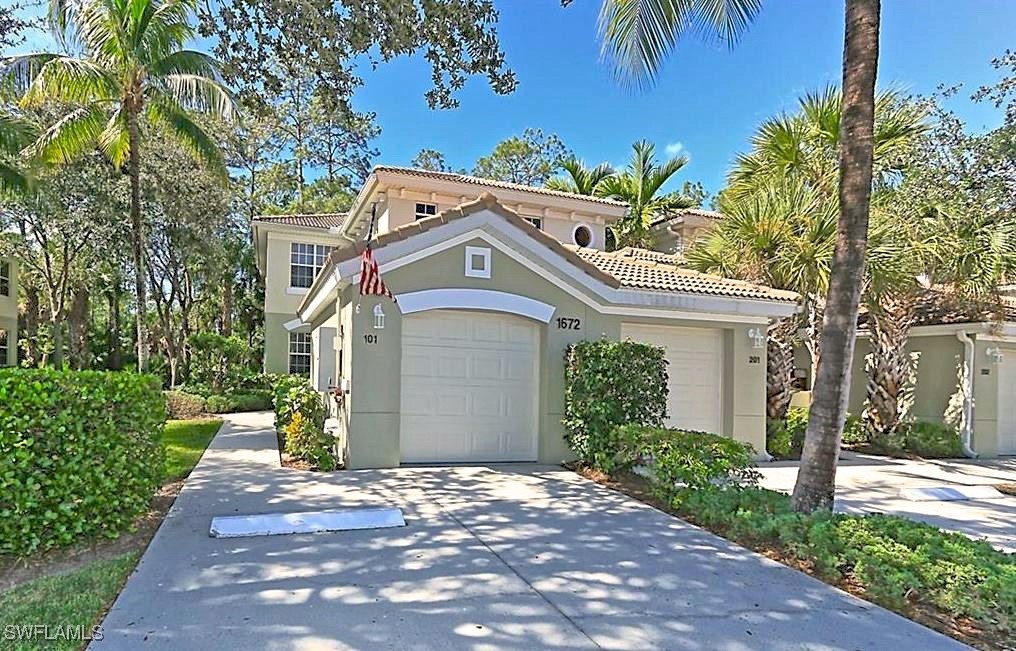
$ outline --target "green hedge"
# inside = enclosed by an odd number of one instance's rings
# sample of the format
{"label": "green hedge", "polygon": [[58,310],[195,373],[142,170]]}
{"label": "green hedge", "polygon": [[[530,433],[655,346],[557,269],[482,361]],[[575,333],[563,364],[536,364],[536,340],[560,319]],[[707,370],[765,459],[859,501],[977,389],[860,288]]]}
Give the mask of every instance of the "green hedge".
{"label": "green hedge", "polygon": [[206,400],[203,396],[186,392],[181,390],[168,390],[164,392],[166,402],[167,414],[169,418],[178,420],[194,418],[207,412],[207,404]]}
{"label": "green hedge", "polygon": [[786,494],[757,489],[739,490],[710,488],[684,491],[671,502],[676,512],[702,526],[747,546],[774,548],[813,567],[817,574],[832,582],[844,581],[863,590],[867,599],[905,613],[915,605],[929,605],[950,615],[970,618],[980,626],[1016,635],[1016,557],[999,552],[984,541],[976,541],[958,533],[944,532],[932,526],[900,517],[877,515],[858,516],[823,512],[808,516],[793,513]]}
{"label": "green hedge", "polygon": [[69,544],[84,536],[98,535],[113,538],[129,528],[136,517],[145,510],[164,473],[164,455],[160,440],[166,418],[165,401],[158,377],[119,372],[2,369],[0,373],[0,553],[23,555],[39,550]]}
{"label": "green hedge", "polygon": [[757,486],[760,476],[754,467],[755,452],[751,445],[725,436],[711,433],[629,425],[618,428],[617,437],[621,442],[617,458],[626,466],[643,460],[651,467],[654,490],[662,499],[669,499],[681,488],[703,488],[716,484],[746,486]]}
{"label": "green hedge", "polygon": [[215,414],[271,410],[273,402],[272,392],[252,390],[248,392],[230,392],[220,395],[212,395],[207,398],[206,403],[207,412]]}
{"label": "green hedge", "polygon": [[665,417],[668,389],[667,363],[663,348],[630,341],[584,341],[571,345],[566,352],[565,379],[565,416],[562,422],[566,430],[566,441],[581,462],[611,472],[618,449],[617,428],[624,425],[662,426]]}

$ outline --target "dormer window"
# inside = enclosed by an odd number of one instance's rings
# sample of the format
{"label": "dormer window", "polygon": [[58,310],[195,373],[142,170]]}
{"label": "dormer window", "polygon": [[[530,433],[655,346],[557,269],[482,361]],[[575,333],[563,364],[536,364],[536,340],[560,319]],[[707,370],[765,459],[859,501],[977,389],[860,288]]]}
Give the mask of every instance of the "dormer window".
{"label": "dormer window", "polygon": [[542,218],[532,217],[523,217],[523,219],[531,224],[540,230],[543,230]]}
{"label": "dormer window", "polygon": [[437,212],[437,208],[436,204],[416,202],[415,207],[415,219],[418,220],[430,217],[435,216]]}

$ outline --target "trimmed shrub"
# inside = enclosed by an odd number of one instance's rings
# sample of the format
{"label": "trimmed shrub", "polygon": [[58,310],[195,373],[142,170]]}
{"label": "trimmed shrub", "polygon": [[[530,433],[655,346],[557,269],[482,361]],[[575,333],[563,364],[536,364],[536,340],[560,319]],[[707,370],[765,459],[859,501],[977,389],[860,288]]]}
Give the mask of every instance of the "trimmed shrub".
{"label": "trimmed shrub", "polygon": [[[809,414],[809,409],[805,407],[793,407],[788,409],[785,419],[771,421],[767,428],[767,451],[778,459],[799,459],[803,450],[804,441],[807,429]],[[860,417],[848,413],[844,427],[842,442],[849,445],[862,444],[867,442],[867,434],[863,422]]]}
{"label": "trimmed shrub", "polygon": [[251,392],[230,392],[220,395],[212,395],[207,397],[207,412],[217,414],[268,410],[272,408],[273,397],[266,391]]}
{"label": "trimmed shrub", "polygon": [[861,417],[856,415],[848,414],[845,422],[842,440],[843,443],[849,445],[861,445],[869,442],[869,434]]}
{"label": "trimmed shrub", "polygon": [[166,419],[166,403],[158,377],[121,372],[2,369],[0,373],[0,553],[22,555],[72,543],[83,537],[95,535],[114,538],[129,528],[140,513],[144,512],[163,475],[165,461],[160,439]]}
{"label": "trimmed shrub", "polygon": [[285,428],[285,449],[288,454],[305,461],[322,471],[330,471],[335,469],[337,464],[332,451],[333,440],[323,430],[319,424],[309,418],[305,417],[303,413],[298,411],[293,416]]}
{"label": "trimmed shrub", "polygon": [[963,448],[959,432],[956,428],[940,423],[928,421],[915,421],[905,426],[902,435],[904,449],[919,456],[927,458],[951,458],[963,456]]}
{"label": "trimmed shrub", "polygon": [[905,612],[915,603],[927,603],[953,616],[968,617],[1008,632],[1016,632],[1016,558],[998,551],[983,541],[975,541],[961,534],[942,531],[933,526],[894,516],[874,515],[860,516],[819,512],[808,516],[792,512],[789,495],[765,490],[727,490],[711,487],[682,491],[671,501],[675,511],[696,523],[733,540],[751,546],[777,549],[812,566],[819,575],[831,581],[845,580],[864,589],[866,597],[882,605]]}
{"label": "trimmed shrub", "polygon": [[607,472],[613,471],[618,450],[617,427],[628,424],[660,427],[664,422],[668,394],[666,362],[663,348],[630,341],[584,341],[571,345],[566,352],[565,379],[565,416],[562,422],[566,430],[566,441],[581,462]]}
{"label": "trimmed shrub", "polygon": [[715,485],[742,486],[757,486],[760,476],[754,468],[754,450],[750,445],[725,436],[703,432],[639,426],[621,426],[616,433],[620,442],[621,456],[625,461],[647,460],[651,467],[653,489],[663,499],[672,499],[682,487],[694,489]]}
{"label": "trimmed shrub", "polygon": [[204,397],[179,390],[169,390],[164,392],[166,402],[167,416],[172,419],[186,419],[201,415],[207,411],[207,405]]}
{"label": "trimmed shrub", "polygon": [[275,412],[275,425],[277,430],[284,431],[292,416],[293,409],[289,402],[290,392],[295,389],[309,392],[314,391],[308,379],[301,376],[285,374],[272,376],[273,407]]}

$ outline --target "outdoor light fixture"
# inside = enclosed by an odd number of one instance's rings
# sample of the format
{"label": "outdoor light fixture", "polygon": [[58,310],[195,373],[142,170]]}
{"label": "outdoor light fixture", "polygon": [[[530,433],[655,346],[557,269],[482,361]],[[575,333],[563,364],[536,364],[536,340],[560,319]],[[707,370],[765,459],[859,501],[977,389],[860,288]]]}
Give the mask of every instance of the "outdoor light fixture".
{"label": "outdoor light fixture", "polygon": [[993,363],[998,364],[1003,360],[1003,354],[999,347],[995,346],[996,347],[990,347],[986,349],[986,353]]}
{"label": "outdoor light fixture", "polygon": [[373,324],[374,329],[385,329],[385,315],[383,310],[380,304],[376,304],[373,310],[374,323]]}
{"label": "outdoor light fixture", "polygon": [[757,349],[761,349],[765,347],[766,337],[766,331],[760,327],[751,328],[747,331],[747,335],[752,344],[753,348]]}

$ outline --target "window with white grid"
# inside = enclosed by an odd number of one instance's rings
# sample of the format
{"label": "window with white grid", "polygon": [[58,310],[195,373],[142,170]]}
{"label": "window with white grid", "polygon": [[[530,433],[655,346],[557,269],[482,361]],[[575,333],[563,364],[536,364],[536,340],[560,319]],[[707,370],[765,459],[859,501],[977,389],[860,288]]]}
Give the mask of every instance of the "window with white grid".
{"label": "window with white grid", "polygon": [[289,333],[289,373],[296,375],[310,377],[311,365],[312,342],[310,333]]}
{"label": "window with white grid", "polygon": [[10,262],[5,260],[0,262],[0,296],[10,297]]}
{"label": "window with white grid", "polygon": [[334,248],[330,246],[301,243],[291,243],[291,252],[290,287],[309,288],[324,265],[328,255]]}
{"label": "window with white grid", "polygon": [[0,367],[8,365],[9,347],[9,338],[7,330],[0,328]]}
{"label": "window with white grid", "polygon": [[435,204],[419,202],[415,204],[415,219],[417,220],[435,216],[437,207]]}

